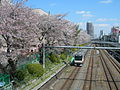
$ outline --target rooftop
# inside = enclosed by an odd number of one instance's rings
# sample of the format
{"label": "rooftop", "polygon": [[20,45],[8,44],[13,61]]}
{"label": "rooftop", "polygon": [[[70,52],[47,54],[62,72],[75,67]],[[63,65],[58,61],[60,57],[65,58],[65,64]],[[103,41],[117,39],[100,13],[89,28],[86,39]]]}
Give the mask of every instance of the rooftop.
{"label": "rooftop", "polygon": [[33,9],[33,11],[37,14],[44,15],[48,15],[48,13],[43,10],[38,8],[39,9]]}

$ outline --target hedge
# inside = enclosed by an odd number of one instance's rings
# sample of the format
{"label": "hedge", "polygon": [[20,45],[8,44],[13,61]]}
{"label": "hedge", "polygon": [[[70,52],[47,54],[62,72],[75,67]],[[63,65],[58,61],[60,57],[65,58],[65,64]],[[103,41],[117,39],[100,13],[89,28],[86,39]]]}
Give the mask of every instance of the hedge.
{"label": "hedge", "polygon": [[29,73],[37,77],[39,77],[43,75],[45,71],[42,66],[43,65],[37,64],[28,64],[27,67]]}
{"label": "hedge", "polygon": [[52,61],[50,62],[56,63],[60,63],[60,59],[58,55],[51,53],[48,58]]}
{"label": "hedge", "polygon": [[60,55],[60,58],[63,60],[65,60],[67,56],[63,53]]}
{"label": "hedge", "polygon": [[20,81],[24,80],[27,75],[28,74],[27,69],[22,69],[24,70],[20,69],[22,70],[17,70],[15,73],[15,77]]}

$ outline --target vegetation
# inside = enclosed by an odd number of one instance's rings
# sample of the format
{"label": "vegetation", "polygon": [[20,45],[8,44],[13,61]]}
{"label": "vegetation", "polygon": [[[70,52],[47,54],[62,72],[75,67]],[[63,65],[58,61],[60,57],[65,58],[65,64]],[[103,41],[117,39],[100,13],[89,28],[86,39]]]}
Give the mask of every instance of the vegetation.
{"label": "vegetation", "polygon": [[[64,16],[66,16],[61,14],[55,15],[40,15],[35,13],[32,8],[25,6],[24,4],[26,0],[18,0],[15,2],[13,4],[12,0],[11,3],[7,2],[9,0],[3,0],[3,2],[4,4],[1,3],[0,10],[0,32],[1,36],[0,41],[0,47],[3,47],[3,44],[5,44],[7,50],[5,51],[1,57],[0,62],[0,71],[4,72],[2,73],[6,73],[11,72],[9,73],[14,79],[14,75],[19,81],[25,81],[23,80],[29,81],[29,79],[31,79],[35,77],[41,77],[45,72],[45,71],[40,64],[29,64],[23,69],[17,70],[18,68],[17,66],[18,62],[19,62],[24,65],[23,61],[18,61],[18,56],[25,57],[29,56],[30,53],[29,50],[33,45],[31,44],[35,43],[35,46],[39,44],[39,49],[41,48],[42,50],[43,43],[47,46],[52,46],[59,45],[57,46],[64,45],[78,45],[83,42],[85,41],[89,41],[90,39],[89,35],[88,35],[84,32],[80,32],[82,31],[77,29],[79,29],[79,26],[69,21],[64,19]],[[47,69],[51,69],[51,67],[56,65],[57,64],[61,63],[61,61],[64,61],[69,57],[70,51],[64,50],[59,51],[59,49],[56,49],[57,52],[59,52],[59,54],[57,53],[53,53],[49,54],[46,62],[47,68]],[[76,49],[72,49],[72,52],[76,51],[74,50]],[[49,48],[48,53],[50,50]],[[5,65],[2,64],[6,63],[5,64]],[[4,41],[1,40],[3,39]],[[55,51],[54,49],[53,52]]]}
{"label": "vegetation", "polygon": [[37,77],[39,77],[43,75],[45,71],[42,66],[43,65],[37,64],[28,64],[27,67],[28,72],[33,75]]}
{"label": "vegetation", "polygon": [[42,65],[38,64],[28,64],[26,68],[18,70],[15,72],[15,77],[20,81],[27,80],[28,82],[27,77],[31,78],[36,77],[41,77],[45,72],[45,71],[42,67]]}
{"label": "vegetation", "polygon": [[24,80],[27,75],[28,74],[27,69],[23,69],[21,70],[17,70],[15,73],[15,77],[20,81]]}
{"label": "vegetation", "polygon": [[82,44],[78,45],[80,46],[85,46],[91,44],[89,43],[84,43]]}
{"label": "vegetation", "polygon": [[72,47],[71,51],[74,52],[78,50],[79,49],[73,48]]}
{"label": "vegetation", "polygon": [[[11,67],[11,69],[9,72],[6,68],[5,70],[5,66],[1,64],[0,65],[2,67],[3,73],[8,72],[13,73],[15,72],[17,67],[16,68],[17,60],[17,56],[20,55],[22,56],[24,54],[29,53],[28,50],[31,46],[31,43],[35,43],[35,45],[38,45],[38,43],[41,48],[43,44],[43,41],[45,41],[45,45],[50,46],[59,45],[57,46],[64,45],[75,45],[85,41],[89,41],[89,37],[84,31],[84,34],[82,34],[81,30],[77,30],[79,29],[79,26],[69,21],[64,19],[65,13],[64,15],[60,14],[56,15],[40,15],[35,13],[33,9],[24,5],[24,4],[26,0],[19,0],[13,3],[11,0],[11,3],[7,2],[9,0],[4,0],[3,3],[5,4],[1,4],[0,9],[0,16],[1,20],[0,27],[1,28],[0,31],[2,39],[4,39],[6,46],[7,51],[5,55],[4,53],[4,57],[5,57],[9,60],[11,59],[12,64],[8,62],[9,67]],[[51,56],[49,57],[52,62],[60,62],[55,54],[51,54]],[[2,45],[3,43],[4,42],[0,40],[0,44]],[[0,62],[5,61],[3,57]],[[43,40],[44,39],[46,40]]]}
{"label": "vegetation", "polygon": [[60,59],[58,55],[53,53],[51,53],[48,57],[52,63],[60,63]]}
{"label": "vegetation", "polygon": [[60,55],[60,57],[63,61],[64,60],[68,57],[63,53]]}

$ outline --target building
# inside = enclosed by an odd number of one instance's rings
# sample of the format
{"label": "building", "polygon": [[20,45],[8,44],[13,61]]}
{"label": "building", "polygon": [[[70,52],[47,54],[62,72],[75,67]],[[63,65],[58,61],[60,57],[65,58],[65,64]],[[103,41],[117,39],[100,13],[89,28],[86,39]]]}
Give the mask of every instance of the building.
{"label": "building", "polygon": [[118,41],[120,34],[120,30],[119,26],[114,27],[116,26],[112,27],[111,29],[111,32],[110,37],[111,35],[111,40],[109,41],[114,41],[114,42]]}
{"label": "building", "polygon": [[86,27],[87,31],[87,35],[88,33],[93,39],[94,37],[94,27],[92,23],[93,22],[87,22],[87,27],[86,25],[87,29]]}
{"label": "building", "polygon": [[115,35],[119,35],[120,33],[120,29],[117,25],[116,27],[112,27],[111,30],[111,34]]}
{"label": "building", "polygon": [[39,9],[33,9],[33,11],[35,14],[44,15],[50,15],[48,13],[43,10],[38,8]]}
{"label": "building", "polygon": [[103,36],[103,30],[100,30],[100,34],[99,38],[100,40]]}

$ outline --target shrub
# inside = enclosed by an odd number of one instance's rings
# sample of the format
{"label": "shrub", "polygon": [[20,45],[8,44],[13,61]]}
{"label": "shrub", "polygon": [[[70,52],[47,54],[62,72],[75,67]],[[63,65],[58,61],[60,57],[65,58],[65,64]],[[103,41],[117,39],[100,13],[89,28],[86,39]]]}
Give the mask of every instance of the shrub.
{"label": "shrub", "polygon": [[45,63],[46,65],[46,70],[50,70],[52,67],[53,63],[49,60],[47,59]]}
{"label": "shrub", "polygon": [[85,46],[90,44],[88,43],[83,43],[85,44],[81,44],[78,46]]}
{"label": "shrub", "polygon": [[45,71],[42,66],[43,65],[37,64],[28,64],[27,67],[29,73],[37,77],[39,77],[43,75]]}
{"label": "shrub", "polygon": [[48,58],[52,61],[50,62],[56,63],[54,62],[59,63],[60,62],[60,58],[55,54],[51,53]]}
{"label": "shrub", "polygon": [[73,56],[69,56],[69,60],[71,60]]}
{"label": "shrub", "polygon": [[61,59],[64,60],[66,59],[66,55],[62,53],[60,56]]}
{"label": "shrub", "polygon": [[24,80],[27,74],[27,70],[25,69],[21,70],[17,70],[15,73],[15,77],[20,81]]}
{"label": "shrub", "polygon": [[69,49],[65,49],[62,53],[66,55],[66,56],[70,54],[71,50]]}
{"label": "shrub", "polygon": [[72,48],[71,51],[74,52],[78,50],[77,48]]}

